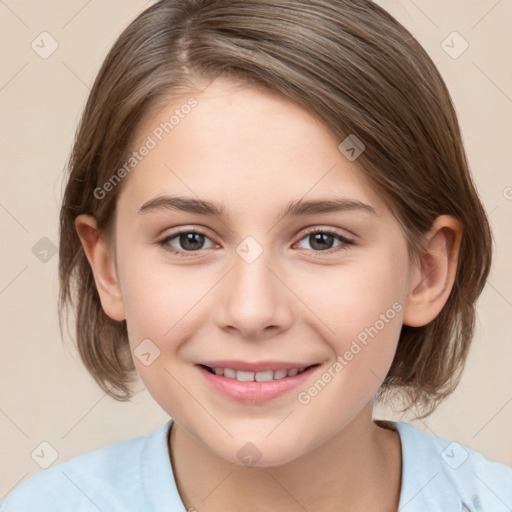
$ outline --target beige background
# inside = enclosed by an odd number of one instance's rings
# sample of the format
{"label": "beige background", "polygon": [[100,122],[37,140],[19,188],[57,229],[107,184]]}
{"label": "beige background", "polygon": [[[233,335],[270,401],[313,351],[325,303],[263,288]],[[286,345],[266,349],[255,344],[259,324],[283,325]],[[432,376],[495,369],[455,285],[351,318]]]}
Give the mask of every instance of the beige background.
{"label": "beige background", "polygon": [[[0,228],[2,233],[0,275],[1,348],[0,437],[1,460],[0,499],[25,478],[43,469],[30,454],[41,452],[40,442],[47,441],[57,453],[54,465],[112,442],[153,431],[169,418],[144,389],[129,403],[119,403],[105,396],[85,371],[70,340],[61,341],[57,317],[57,256],[51,250],[58,240],[58,211],[62,190],[61,176],[79,116],[97,70],[112,43],[129,21],[149,3],[142,0],[70,0],[64,1],[0,0],[0,44],[3,49],[0,85],[2,163],[0,173]],[[509,155],[512,131],[512,74],[510,65],[512,6],[511,0],[410,0],[377,2],[394,14],[424,45],[447,82],[459,115],[472,171],[494,230],[497,251],[490,280],[479,301],[477,331],[462,382],[456,392],[428,419],[411,422],[419,428],[479,449],[488,457],[512,465],[512,347],[510,329],[512,310],[512,237],[509,230],[512,218],[512,176]],[[444,40],[456,30],[470,46],[456,59],[441,47]],[[31,46],[33,40],[39,52],[51,50],[50,36],[38,36],[45,30],[59,45],[55,52],[44,60]],[[463,40],[452,35],[447,40],[452,53],[462,49]],[[402,419],[389,410],[377,409],[374,417]]]}

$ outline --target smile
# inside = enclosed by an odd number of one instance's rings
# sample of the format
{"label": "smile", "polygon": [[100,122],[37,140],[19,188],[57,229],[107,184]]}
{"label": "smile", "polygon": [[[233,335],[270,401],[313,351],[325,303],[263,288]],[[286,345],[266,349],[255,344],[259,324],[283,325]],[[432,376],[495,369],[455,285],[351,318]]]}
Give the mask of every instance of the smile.
{"label": "smile", "polygon": [[315,364],[307,366],[302,365],[281,363],[267,364],[262,363],[258,364],[240,363],[231,362],[231,366],[238,366],[233,368],[220,361],[211,364],[200,363],[195,365],[208,387],[228,399],[247,404],[261,404],[269,402],[280,397],[284,398],[294,389],[306,383],[315,373],[322,364]]}
{"label": "smile", "polygon": [[249,371],[237,370],[230,368],[212,367],[204,366],[211,373],[244,382],[249,382],[253,381],[258,382],[265,382],[275,380],[279,380],[288,377],[292,377],[305,371],[307,367],[287,369],[279,369],[275,371],[270,370],[266,371],[253,372]]}

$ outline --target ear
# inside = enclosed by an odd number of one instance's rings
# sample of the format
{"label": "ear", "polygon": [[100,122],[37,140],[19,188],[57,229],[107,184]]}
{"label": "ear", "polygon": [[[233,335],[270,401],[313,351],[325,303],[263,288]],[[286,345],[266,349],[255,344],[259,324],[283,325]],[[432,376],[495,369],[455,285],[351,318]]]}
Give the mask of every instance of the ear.
{"label": "ear", "polygon": [[404,308],[403,323],[410,326],[417,327],[425,325],[434,319],[440,312],[447,301],[454,283],[458,262],[459,252],[463,229],[462,224],[454,217],[447,215],[438,216],[425,238],[425,249],[421,256],[419,265],[415,265],[410,274],[409,285],[409,291]]}
{"label": "ear", "polygon": [[121,290],[119,285],[113,252],[104,238],[97,229],[96,219],[89,215],[82,214],[76,217],[75,222],[75,227],[94,275],[95,282],[100,298],[103,309],[108,316],[114,320],[121,321],[126,318],[122,299]]}

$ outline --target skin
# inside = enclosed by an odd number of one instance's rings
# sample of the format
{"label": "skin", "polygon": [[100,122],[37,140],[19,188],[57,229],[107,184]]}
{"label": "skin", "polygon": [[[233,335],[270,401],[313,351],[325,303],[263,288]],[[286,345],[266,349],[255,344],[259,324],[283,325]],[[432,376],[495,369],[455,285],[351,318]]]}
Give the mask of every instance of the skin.
{"label": "skin", "polygon": [[[394,356],[402,324],[421,326],[436,318],[447,300],[454,281],[462,228],[455,218],[440,215],[425,238],[425,250],[420,265],[411,264],[402,229],[358,167],[337,150],[341,140],[304,110],[285,99],[257,89],[218,79],[196,97],[198,104],[138,165],[123,183],[116,209],[114,239],[108,242],[96,228],[95,218],[83,214],[76,218],[76,227],[92,269],[105,313],[115,320],[126,319],[132,351],[147,338],[161,353],[148,367],[134,356],[135,365],[147,390],[175,421],[168,444],[177,485],[185,506],[202,511],[235,511],[242,502],[247,510],[390,511],[398,509],[401,477],[401,448],[398,433],[372,422],[373,396],[386,376]],[[302,387],[262,404],[242,404],[218,393],[207,384],[194,364],[208,359],[277,360],[321,364]],[[375,323],[396,302],[402,309],[308,404],[298,403],[297,394],[309,388],[343,354],[361,331]],[[345,197],[371,205],[378,215],[356,210],[279,219],[280,210],[291,200]],[[178,195],[221,203],[230,216],[223,218],[163,209],[138,213],[144,202],[161,195]],[[167,106],[138,127],[134,148],[185,102],[187,98]],[[183,258],[167,251],[158,242],[180,230],[201,229],[206,235],[189,248],[176,237],[166,244],[186,253]],[[308,228],[331,229],[355,242],[347,246],[334,236],[323,251],[304,230]],[[235,251],[247,236],[253,237],[264,251],[250,264]],[[236,453],[250,441],[262,455],[253,467],[245,466]]]}

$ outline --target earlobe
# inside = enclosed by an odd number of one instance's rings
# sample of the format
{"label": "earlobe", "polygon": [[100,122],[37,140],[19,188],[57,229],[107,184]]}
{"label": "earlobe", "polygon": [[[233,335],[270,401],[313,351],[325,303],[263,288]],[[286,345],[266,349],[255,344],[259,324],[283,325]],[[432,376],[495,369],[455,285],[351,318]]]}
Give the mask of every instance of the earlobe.
{"label": "earlobe", "polygon": [[447,215],[442,215],[437,218],[426,237],[424,251],[420,259],[420,265],[414,268],[409,281],[409,292],[406,299],[403,317],[403,324],[414,327],[419,327],[425,325],[434,319],[441,311],[447,301],[453,286],[457,269],[459,253],[463,229],[462,224],[454,217]]}
{"label": "earlobe", "polygon": [[102,306],[106,314],[114,320],[121,321],[125,319],[125,314],[121,291],[119,284],[114,260],[114,256],[111,249],[106,241],[97,229],[96,219],[92,216],[83,214],[76,217],[75,222],[75,227],[92,270],[95,282],[100,298]]}

